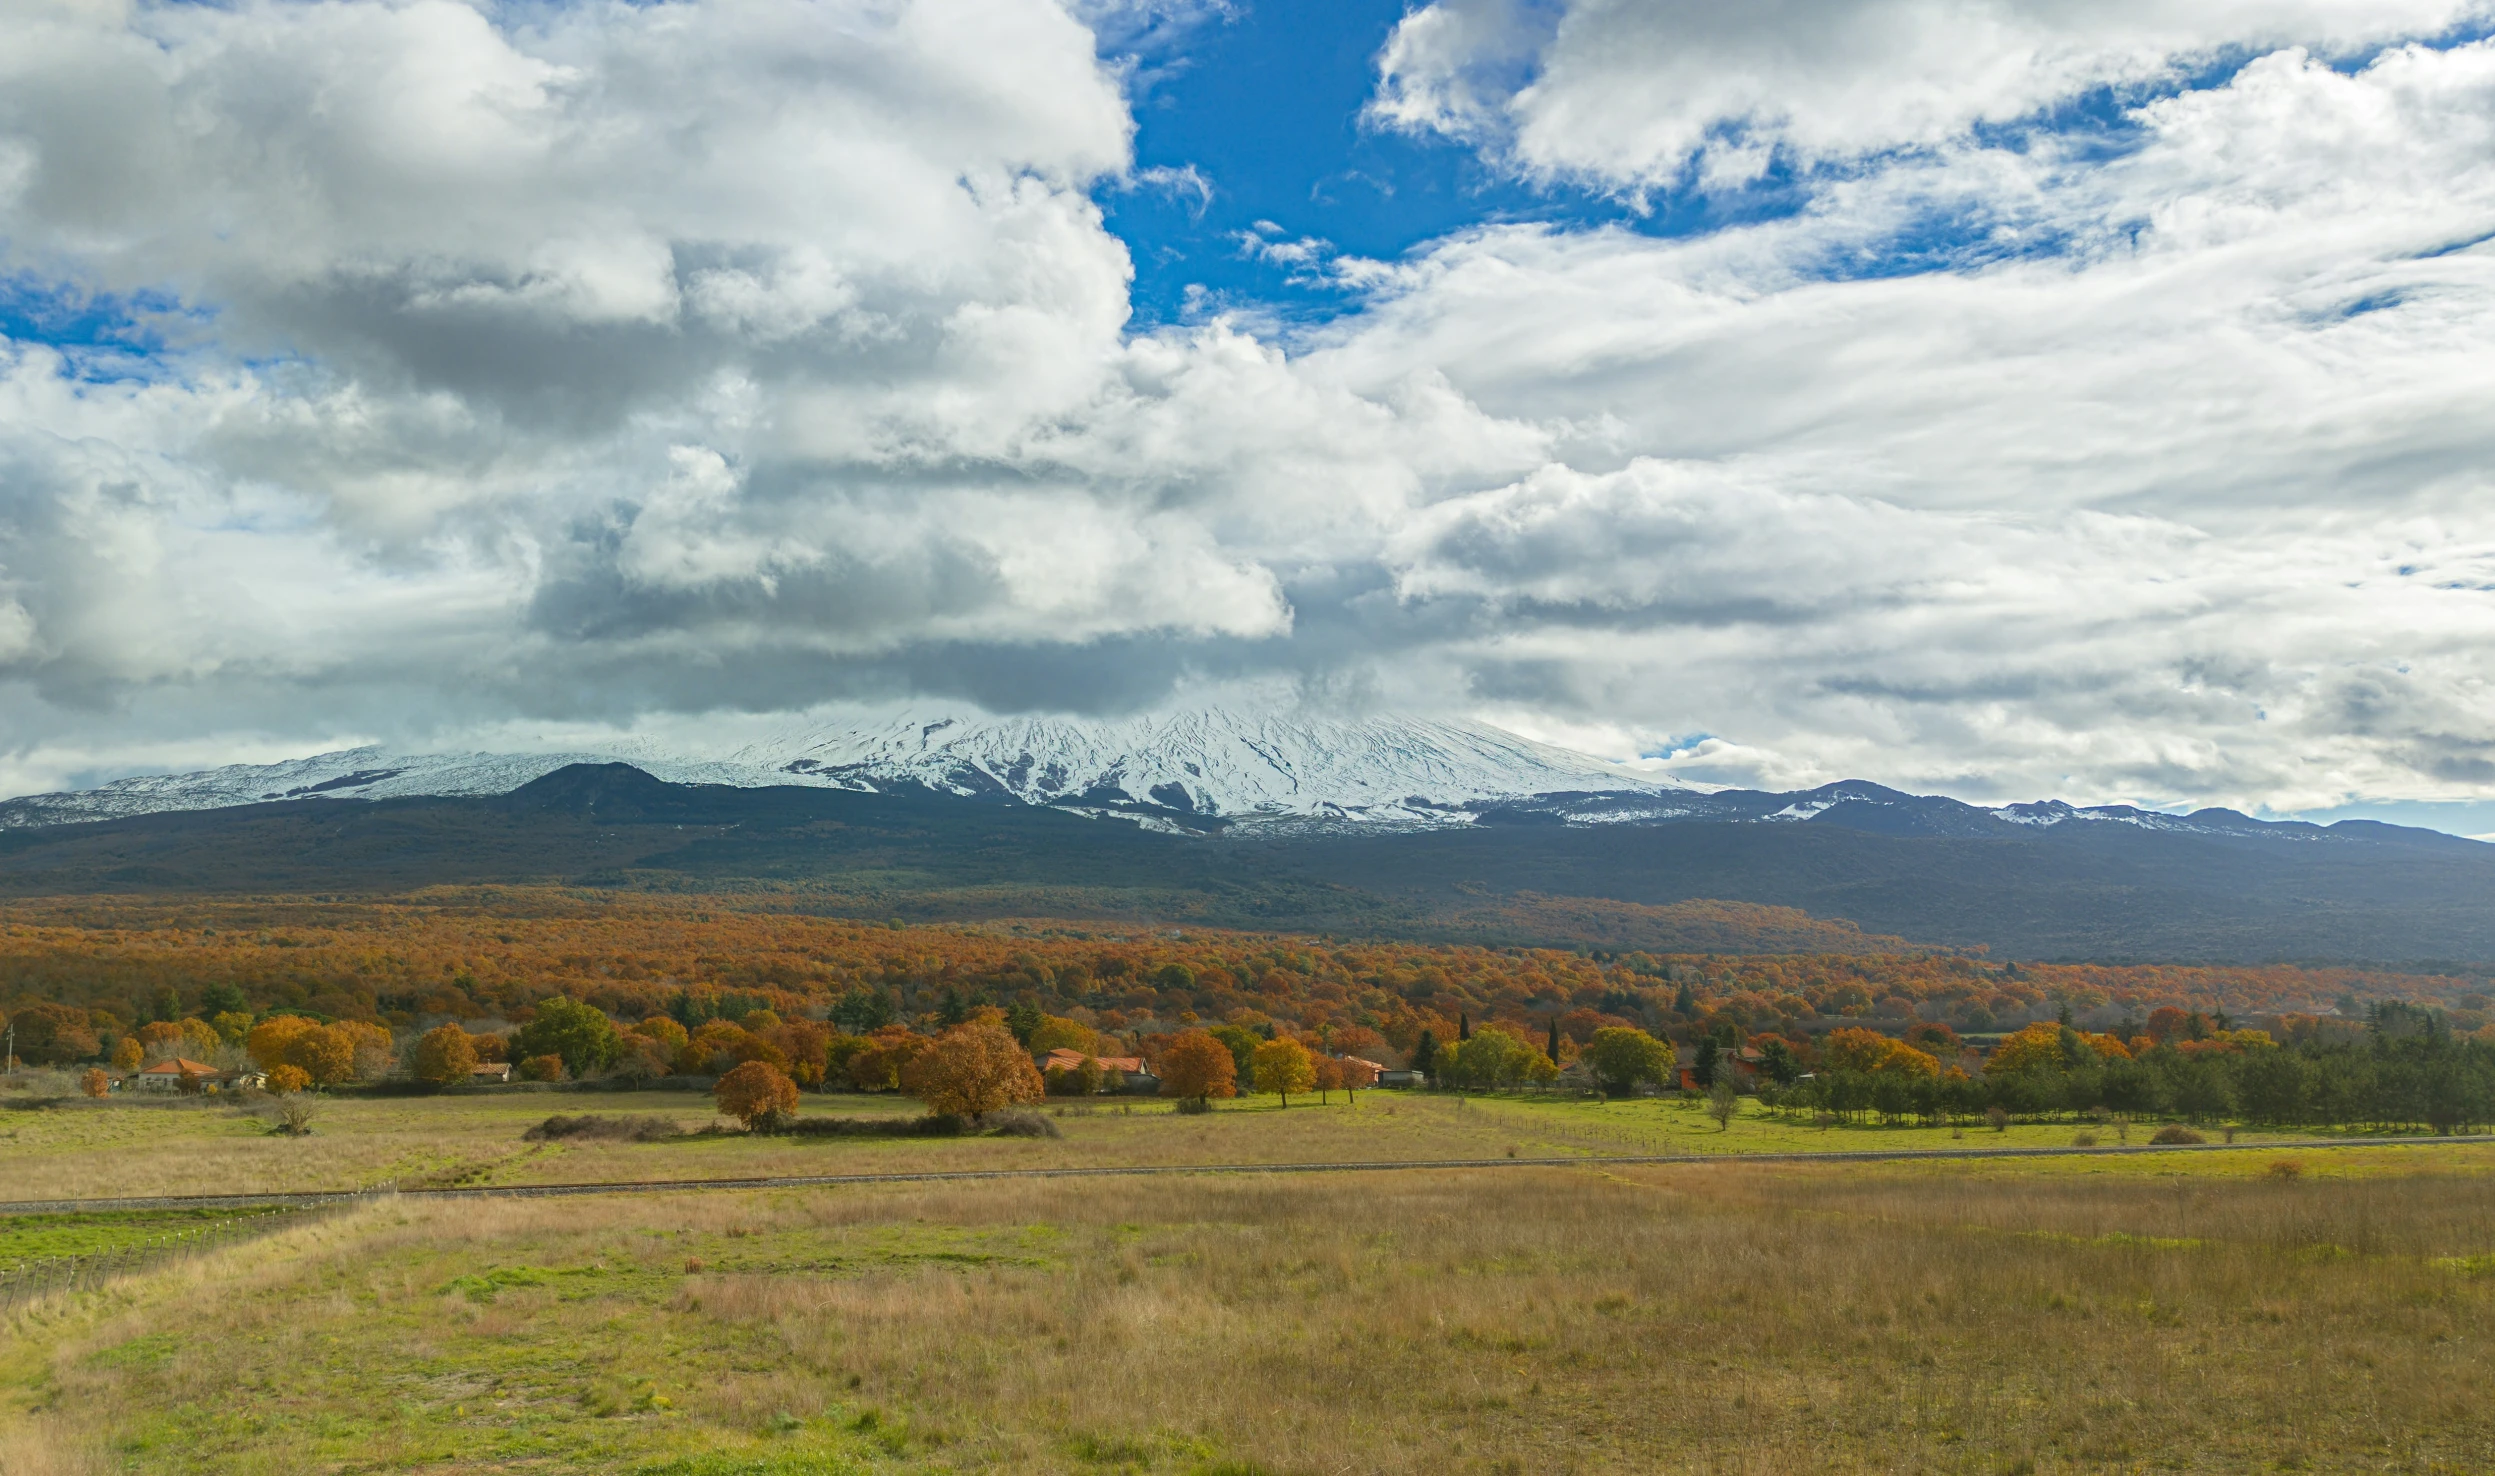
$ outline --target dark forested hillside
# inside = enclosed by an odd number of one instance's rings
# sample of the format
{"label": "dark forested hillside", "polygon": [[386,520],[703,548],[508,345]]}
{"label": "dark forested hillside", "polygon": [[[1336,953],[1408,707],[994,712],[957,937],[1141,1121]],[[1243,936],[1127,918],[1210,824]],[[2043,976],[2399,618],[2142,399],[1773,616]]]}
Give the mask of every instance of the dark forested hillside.
{"label": "dark forested hillside", "polygon": [[[19,896],[188,892],[372,895],[443,883],[540,881],[652,891],[793,890],[824,910],[877,918],[1083,917],[1463,941],[1736,952],[1865,951],[1909,940],[2025,958],[2255,962],[2296,959],[2394,964],[2495,959],[2495,848],[2386,827],[2179,830],[2101,823],[1963,833],[1891,833],[1846,823],[1515,824],[1416,833],[1259,838],[1166,834],[1009,803],[932,796],[668,785],[620,764],[567,768],[501,798],[286,803],[0,833],[0,893]],[[1810,914],[1691,908],[1723,900]]]}

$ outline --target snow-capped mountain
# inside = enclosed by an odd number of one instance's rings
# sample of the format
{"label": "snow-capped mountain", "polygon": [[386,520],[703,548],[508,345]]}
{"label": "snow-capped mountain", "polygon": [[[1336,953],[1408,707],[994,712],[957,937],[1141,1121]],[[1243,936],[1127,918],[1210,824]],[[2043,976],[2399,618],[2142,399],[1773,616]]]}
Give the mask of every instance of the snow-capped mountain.
{"label": "snow-capped mountain", "polygon": [[819,730],[736,758],[814,781],[875,789],[910,783],[946,793],[1010,795],[1027,803],[1116,811],[1143,810],[1232,819],[1311,819],[1416,825],[1465,821],[1486,804],[1564,793],[1656,794],[1686,787],[1637,775],[1603,760],[1538,743],[1480,723],[1387,716],[1350,719],[1281,716],[1210,707],[1109,722],[1036,716],[983,720],[903,715],[873,726]]}
{"label": "snow-capped mountain", "polygon": [[1696,790],[1478,723],[1390,716],[1342,719],[1201,708],[1126,719],[979,716],[955,712],[902,711],[855,722],[803,726],[712,754],[685,753],[642,739],[563,752],[410,754],[361,747],[273,765],[239,765],[187,774],[128,778],[85,792],[30,796],[0,803],[0,828],[293,800],[500,795],[571,763],[625,761],[665,781],[739,786],[804,785],[879,792],[901,789],[998,798],[1161,823],[1218,819],[1255,825],[1423,827],[1471,822],[1484,808],[1554,796],[1599,797],[1635,810]]}
{"label": "snow-capped mountain", "polygon": [[2260,820],[2219,808],[2178,815],[2123,806],[2075,807],[2058,800],[1988,808],[1852,780],[1794,793],[1707,789],[1645,774],[1475,722],[1392,716],[1332,718],[1248,707],[1201,707],[1132,718],[998,717],[937,710],[886,711],[847,721],[812,722],[708,744],[640,738],[547,752],[402,753],[360,747],[282,763],[123,779],[92,790],[0,801],[0,829],[280,802],[502,796],[570,764],[624,762],[668,783],[939,794],[1048,807],[1162,829],[1318,834],[1478,825],[1651,826],[1690,822],[1810,826],[1908,837],[2100,837],[2146,831],[2255,843],[2365,840],[2474,847],[2456,837],[2350,820],[2329,827]]}

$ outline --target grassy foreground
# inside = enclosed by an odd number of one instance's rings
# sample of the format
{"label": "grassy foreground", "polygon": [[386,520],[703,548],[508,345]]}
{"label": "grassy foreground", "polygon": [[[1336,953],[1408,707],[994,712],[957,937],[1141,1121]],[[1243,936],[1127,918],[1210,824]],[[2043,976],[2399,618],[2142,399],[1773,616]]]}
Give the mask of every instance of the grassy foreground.
{"label": "grassy foreground", "polygon": [[1055,1182],[371,1207],[19,1315],[0,1361],[0,1470],[15,1473],[573,1470],[734,1473],[1020,1470],[1177,1473],[1912,1470],[2483,1470],[2495,1464],[2495,1414],[2481,1397],[2495,1322],[2495,1178],[2476,1172],[2197,1179],[2187,1159],[2157,1159],[2120,1176],[1739,1165],[1085,1184]]}
{"label": "grassy foreground", "polygon": [[[0,1476],[101,1472],[617,1471],[698,1476],[996,1470],[1239,1476],[1365,1472],[2345,1470],[2476,1471],[2495,1468],[2495,1412],[2482,1397],[2495,1321],[2495,1148],[2460,1145],[2263,1153],[1887,1165],[1606,1165],[1292,1178],[1035,1181],[467,1203],[385,1200],[15,1311],[0,1338]],[[1063,1140],[703,1141],[540,1150],[518,1132],[574,1095],[336,1102],[312,1139],[274,1139],[223,1109],[0,1113],[0,1166],[22,1190],[57,1180],[148,1193],[213,1172],[270,1186],[425,1169],[511,1180],[1116,1160],[1165,1162],[1613,1152],[1714,1137],[1733,1147],[1848,1136],[1746,1118],[1725,1135],[1678,1103],[1468,1102],[1370,1095],[1358,1107],[1067,1116]],[[14,1229],[28,1253],[135,1232],[132,1218],[45,1216]],[[591,1106],[670,1110],[648,1094]],[[2011,1132],[2066,1143],[2070,1127]]]}

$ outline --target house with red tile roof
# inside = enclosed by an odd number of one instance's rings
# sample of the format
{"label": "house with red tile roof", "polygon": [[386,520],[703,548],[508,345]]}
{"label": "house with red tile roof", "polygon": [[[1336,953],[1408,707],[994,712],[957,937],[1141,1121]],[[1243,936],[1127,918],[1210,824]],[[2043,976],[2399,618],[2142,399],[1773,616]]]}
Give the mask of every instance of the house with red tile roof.
{"label": "house with red tile roof", "polygon": [[128,1078],[140,1090],[182,1090],[187,1077],[197,1086],[218,1081],[222,1075],[216,1066],[178,1057],[150,1065]]}

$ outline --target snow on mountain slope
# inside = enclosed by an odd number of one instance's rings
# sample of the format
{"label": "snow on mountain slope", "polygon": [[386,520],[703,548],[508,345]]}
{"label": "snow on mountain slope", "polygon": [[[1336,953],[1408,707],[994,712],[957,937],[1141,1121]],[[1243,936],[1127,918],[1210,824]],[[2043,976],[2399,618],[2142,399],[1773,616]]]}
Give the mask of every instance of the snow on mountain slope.
{"label": "snow on mountain slope", "polygon": [[821,781],[879,787],[908,782],[958,794],[1007,793],[1028,803],[1111,809],[1141,807],[1205,817],[1310,818],[1413,824],[1460,822],[1484,802],[1560,793],[1659,792],[1682,786],[1640,777],[1602,760],[1540,744],[1483,724],[1398,717],[1335,720],[1198,709],[1106,722],[1047,717],[984,720],[902,714],[872,727],[823,730],[736,757]]}
{"label": "snow on mountain slope", "polygon": [[758,786],[798,784],[871,791],[916,788],[967,796],[990,796],[1164,823],[1181,816],[1277,824],[1424,826],[1467,823],[1484,804],[1555,794],[1660,795],[1689,789],[1477,723],[1397,717],[1335,720],[1206,708],[1129,719],[989,718],[944,712],[895,711],[860,722],[805,726],[713,754],[685,753],[638,739],[566,752],[409,754],[359,747],[284,763],[125,779],[92,790],[0,801],[0,829],[287,800],[503,794],[569,763],[626,761],[668,782]]}

